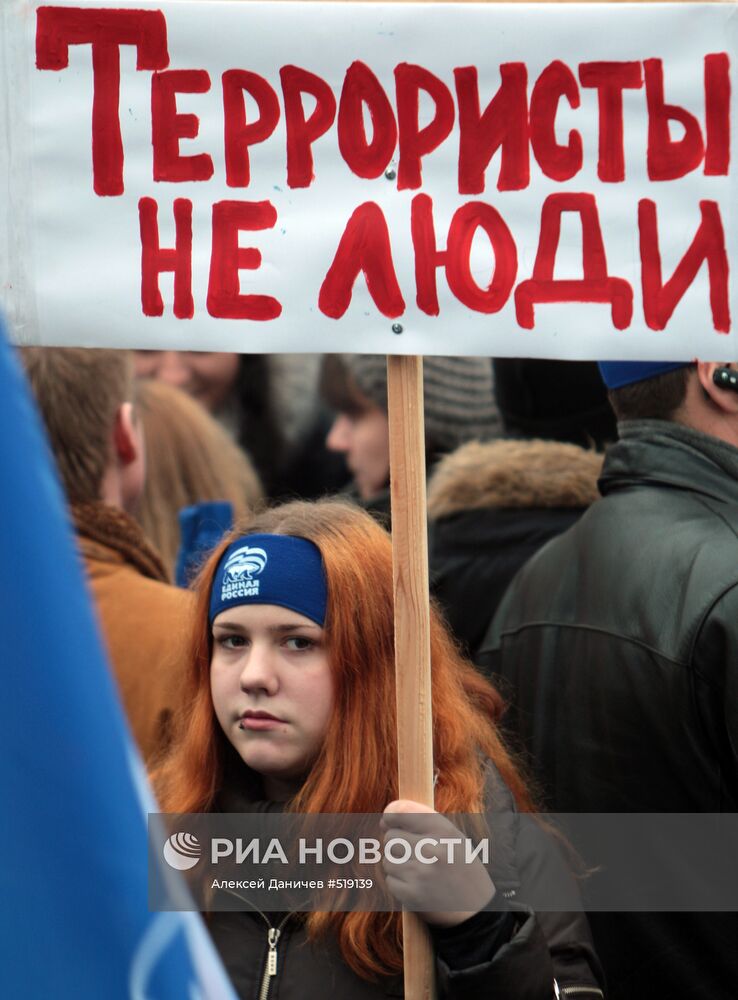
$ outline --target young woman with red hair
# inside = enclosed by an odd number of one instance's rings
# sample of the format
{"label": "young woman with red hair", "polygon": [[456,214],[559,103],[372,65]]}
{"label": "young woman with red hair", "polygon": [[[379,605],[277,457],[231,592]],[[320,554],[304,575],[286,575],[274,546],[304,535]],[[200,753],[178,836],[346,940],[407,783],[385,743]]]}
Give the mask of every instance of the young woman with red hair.
{"label": "young woman with red hair", "polygon": [[[245,533],[229,535],[213,553],[198,576],[194,640],[183,714],[175,744],[153,778],[163,812],[248,812],[269,807],[297,813],[393,813],[392,827],[412,829],[412,813],[433,811],[397,798],[391,540],[370,516],[347,502],[289,503],[252,518]],[[436,810],[445,813],[509,812],[508,835],[492,848],[491,866],[467,866],[467,911],[447,913],[434,906],[420,913],[429,926],[436,951],[441,997],[545,1000],[574,986],[579,1000],[602,996],[600,972],[583,914],[535,914],[515,901],[515,889],[548,863],[528,836],[517,835],[516,816],[533,808],[530,796],[494,725],[502,709],[499,695],[458,652],[439,616],[431,612],[431,650]],[[338,1000],[402,996],[401,914],[376,912],[320,912],[281,914],[279,922],[262,913],[213,913],[207,922],[239,996],[303,1000],[331,995]],[[411,906],[439,875],[436,867],[416,865],[417,884],[390,873],[386,884],[398,901]],[[486,909],[503,884],[494,877],[504,871],[507,906],[494,912]],[[267,956],[279,946],[278,974],[270,976]]]}

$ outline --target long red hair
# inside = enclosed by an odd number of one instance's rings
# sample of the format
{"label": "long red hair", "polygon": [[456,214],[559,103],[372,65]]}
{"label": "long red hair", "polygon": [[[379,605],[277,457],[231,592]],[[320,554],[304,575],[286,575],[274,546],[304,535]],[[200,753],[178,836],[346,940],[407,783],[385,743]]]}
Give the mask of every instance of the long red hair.
{"label": "long red hair", "polygon": [[[226,761],[233,753],[214,715],[210,690],[211,631],[208,622],[209,597],[214,574],[225,547],[241,534],[264,533],[291,535],[311,540],[321,552],[328,584],[326,643],[334,676],[334,710],[319,756],[289,809],[296,812],[379,813],[398,795],[393,612],[392,556],[390,536],[368,514],[351,504],[334,500],[288,503],[253,517],[245,532],[235,532],[223,540],[204,565],[195,584],[197,598],[189,669],[185,684],[185,709],[177,721],[173,747],[152,778],[161,808],[167,812],[210,812],[223,782]],[[431,651],[434,765],[438,773],[434,807],[441,812],[483,812],[484,757],[493,760],[522,810],[534,809],[525,783],[502,742],[495,725],[503,709],[500,695],[461,655],[438,614],[431,609]],[[306,916],[307,933],[314,939],[330,930],[336,935],[345,962],[363,978],[399,971],[402,965],[401,922],[398,913],[313,913]]]}

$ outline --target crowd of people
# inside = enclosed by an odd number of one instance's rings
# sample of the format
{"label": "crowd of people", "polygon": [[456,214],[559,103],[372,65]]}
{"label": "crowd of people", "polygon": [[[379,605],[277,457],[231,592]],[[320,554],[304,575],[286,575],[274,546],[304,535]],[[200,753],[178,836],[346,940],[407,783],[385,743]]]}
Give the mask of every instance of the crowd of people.
{"label": "crowd of people", "polygon": [[[585,912],[580,898],[588,864],[541,817],[532,826],[519,821],[525,813],[732,813],[738,807],[738,496],[738,377],[730,363],[595,363],[428,357],[424,367],[430,564],[434,804],[437,813],[505,816],[489,862],[466,870],[468,907],[448,912],[438,901],[444,866],[385,870],[387,890],[397,905],[413,906],[430,930],[441,998],[564,998],[727,1000],[738,995],[738,918],[735,913]],[[162,810],[173,813],[384,813],[409,837],[428,805],[399,798],[394,667],[389,444],[385,359],[367,355],[243,356],[188,352],[22,347],[20,357],[44,422],[120,696]],[[402,995],[402,932],[399,912],[263,912],[208,913],[207,926],[239,998],[370,998]],[[560,912],[526,903],[529,885],[552,879],[562,886]]]}

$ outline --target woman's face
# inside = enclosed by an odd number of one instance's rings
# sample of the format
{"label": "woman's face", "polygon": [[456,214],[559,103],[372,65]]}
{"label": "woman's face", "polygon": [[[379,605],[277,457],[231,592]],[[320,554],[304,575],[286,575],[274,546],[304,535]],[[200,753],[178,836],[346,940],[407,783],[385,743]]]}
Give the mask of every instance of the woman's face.
{"label": "woman's face", "polygon": [[247,765],[263,776],[266,795],[271,799],[288,799],[299,789],[317,756],[328,726],[333,706],[333,682],[323,629],[309,618],[275,605],[244,604],[224,610],[215,619],[212,626],[211,691],[215,714],[227,738]]}
{"label": "woman's face", "polygon": [[236,381],[239,365],[239,355],[231,353],[211,352],[139,350],[135,352],[135,373],[138,378],[155,378],[185,391],[211,412],[217,411],[226,400]]}
{"label": "woman's face", "polygon": [[326,448],[345,454],[347,465],[355,480],[357,490],[362,499],[370,499],[386,487],[389,479],[390,464],[389,445],[389,428],[387,414],[378,407],[370,404],[364,412],[355,416],[343,413],[337,415],[326,439]]}

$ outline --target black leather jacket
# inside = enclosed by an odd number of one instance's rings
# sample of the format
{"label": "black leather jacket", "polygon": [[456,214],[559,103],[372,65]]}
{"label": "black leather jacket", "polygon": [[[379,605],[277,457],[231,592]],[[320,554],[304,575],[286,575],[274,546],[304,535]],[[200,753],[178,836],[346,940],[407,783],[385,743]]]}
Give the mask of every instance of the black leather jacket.
{"label": "black leather jacket", "polygon": [[[539,551],[513,581],[480,649],[480,664],[497,678],[511,702],[507,725],[523,740],[548,806],[559,812],[714,812],[738,810],[738,449],[670,422],[644,421],[621,424],[621,440],[608,450],[599,486],[603,495],[570,530]],[[638,933],[625,932],[613,952],[612,927],[602,939],[602,915],[590,919],[613,997],[734,997],[738,995],[737,920],[731,915],[713,923],[697,914],[679,928],[632,918]],[[652,939],[641,954],[644,930]]]}

